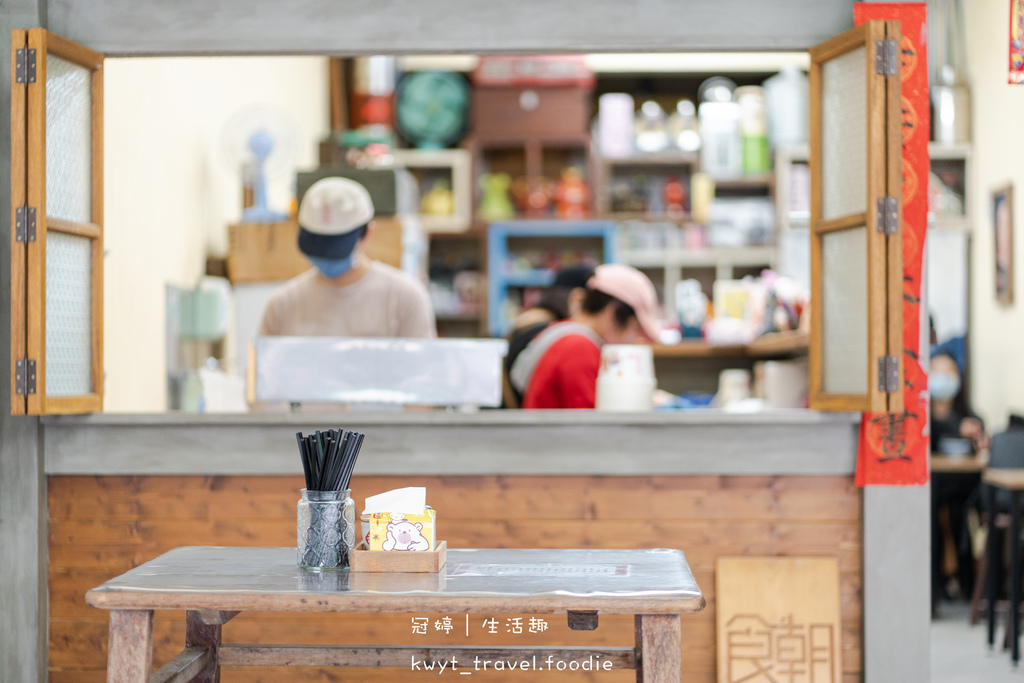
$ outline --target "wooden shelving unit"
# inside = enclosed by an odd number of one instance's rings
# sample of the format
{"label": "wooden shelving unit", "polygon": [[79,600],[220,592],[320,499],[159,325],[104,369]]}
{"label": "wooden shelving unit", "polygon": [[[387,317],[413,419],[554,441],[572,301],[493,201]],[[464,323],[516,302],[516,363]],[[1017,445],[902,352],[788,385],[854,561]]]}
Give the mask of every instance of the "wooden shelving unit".
{"label": "wooden shelving unit", "polygon": [[661,211],[651,212],[634,212],[614,210],[611,192],[614,178],[618,175],[617,171],[626,170],[630,176],[652,176],[660,178],[672,175],[679,176],[689,193],[689,177],[699,169],[699,155],[695,153],[676,151],[633,155],[626,157],[604,158],[594,154],[596,207],[599,215],[610,220],[628,220],[673,221],[684,222],[690,219],[687,215],[669,215]]}
{"label": "wooden shelving unit", "polygon": [[808,352],[809,334],[801,331],[790,331],[763,335],[747,345],[721,346],[710,346],[703,340],[684,339],[681,343],[674,345],[655,345],[653,350],[655,358],[693,358],[736,357],[763,358],[799,356]]}

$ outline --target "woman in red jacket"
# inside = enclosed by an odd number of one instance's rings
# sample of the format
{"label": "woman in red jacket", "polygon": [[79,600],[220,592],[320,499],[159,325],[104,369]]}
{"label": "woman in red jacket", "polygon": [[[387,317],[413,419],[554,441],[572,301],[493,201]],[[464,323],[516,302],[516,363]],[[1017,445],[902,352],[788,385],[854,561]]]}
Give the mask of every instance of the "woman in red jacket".
{"label": "woman in red jacket", "polygon": [[629,344],[641,340],[654,341],[658,339],[657,297],[654,286],[644,274],[634,268],[618,264],[605,264],[598,267],[588,283],[580,311],[567,320],[553,323],[537,336],[516,360],[510,374],[514,386],[524,393],[523,409],[595,408],[596,386],[601,359],[601,346],[605,343]]}

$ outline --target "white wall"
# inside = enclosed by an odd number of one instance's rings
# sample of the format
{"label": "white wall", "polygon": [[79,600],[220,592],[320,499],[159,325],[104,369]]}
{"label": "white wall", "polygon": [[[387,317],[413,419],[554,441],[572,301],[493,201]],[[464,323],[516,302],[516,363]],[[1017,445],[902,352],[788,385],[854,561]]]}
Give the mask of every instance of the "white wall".
{"label": "white wall", "polygon": [[[973,224],[971,267],[971,342],[972,403],[992,431],[1003,430],[1010,412],[1024,413],[1024,232],[1024,117],[1024,85],[1007,85],[1008,58],[1009,4],[1006,0],[967,0],[965,4],[967,55],[972,101],[972,133],[974,149]],[[993,221],[991,215],[991,191],[1008,182],[1014,185],[1014,223],[1015,302],[1007,307],[998,304],[995,297]]]}
{"label": "white wall", "polygon": [[105,60],[105,245],[108,252],[105,265],[105,410],[113,413],[166,410],[165,343],[165,284],[192,288],[204,271],[206,255],[225,256],[227,248],[227,224],[238,220],[241,210],[241,174],[226,163],[221,147],[224,123],[237,111],[251,104],[266,104],[289,115],[298,124],[292,169],[270,180],[269,201],[271,208],[287,210],[295,168],[309,168],[317,166],[317,145],[328,129],[327,58],[303,57],[208,58],[142,58]]}

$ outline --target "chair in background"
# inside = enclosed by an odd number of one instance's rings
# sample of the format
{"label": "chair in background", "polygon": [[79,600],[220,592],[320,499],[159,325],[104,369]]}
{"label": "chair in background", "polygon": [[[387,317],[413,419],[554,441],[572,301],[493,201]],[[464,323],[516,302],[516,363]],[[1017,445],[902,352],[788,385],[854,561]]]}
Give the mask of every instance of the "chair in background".
{"label": "chair in background", "polygon": [[[1024,430],[1011,424],[1011,428],[992,437],[988,467],[1004,469],[1013,468],[1024,468]],[[982,554],[978,562],[978,568],[972,594],[969,620],[971,625],[977,623],[981,611],[982,597],[989,575],[989,569],[985,553]],[[991,534],[995,529],[1004,534],[1009,527],[1009,492],[997,489],[995,501],[995,510],[985,510],[986,515],[992,519],[992,524],[986,526]],[[1003,574],[1000,567],[994,567],[992,580],[998,581]]]}

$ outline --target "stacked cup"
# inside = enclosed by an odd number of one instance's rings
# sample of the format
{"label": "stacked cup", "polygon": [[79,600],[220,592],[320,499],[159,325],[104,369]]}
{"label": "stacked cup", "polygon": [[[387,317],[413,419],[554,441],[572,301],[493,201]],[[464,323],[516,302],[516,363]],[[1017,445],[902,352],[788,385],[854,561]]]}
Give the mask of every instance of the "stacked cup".
{"label": "stacked cup", "polygon": [[619,345],[607,344],[602,347],[602,358],[596,388],[596,409],[601,411],[620,412],[642,412],[651,410],[653,394],[657,382],[654,376],[652,347],[647,345]]}

